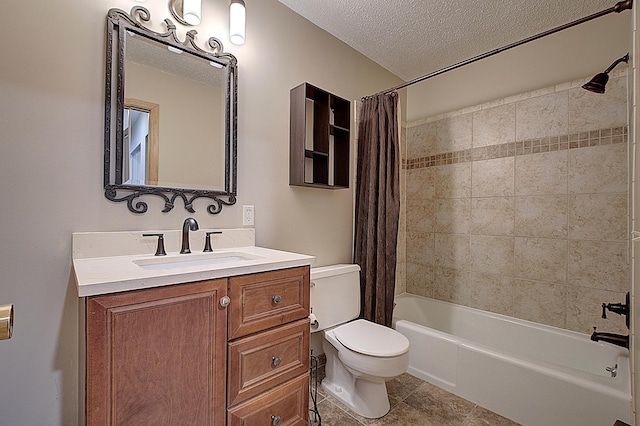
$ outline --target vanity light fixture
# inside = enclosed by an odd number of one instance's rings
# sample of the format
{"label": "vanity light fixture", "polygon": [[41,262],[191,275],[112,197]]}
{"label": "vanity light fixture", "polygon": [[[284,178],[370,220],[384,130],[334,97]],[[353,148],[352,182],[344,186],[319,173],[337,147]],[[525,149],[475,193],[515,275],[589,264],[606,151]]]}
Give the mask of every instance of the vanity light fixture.
{"label": "vanity light fixture", "polygon": [[177,21],[184,25],[194,26],[201,24],[202,8],[201,0],[170,0],[169,8],[172,15]]}
{"label": "vanity light fixture", "polygon": [[230,40],[233,44],[238,45],[244,44],[245,40],[246,15],[245,4],[244,0],[231,0],[229,16],[230,17],[229,34]]}

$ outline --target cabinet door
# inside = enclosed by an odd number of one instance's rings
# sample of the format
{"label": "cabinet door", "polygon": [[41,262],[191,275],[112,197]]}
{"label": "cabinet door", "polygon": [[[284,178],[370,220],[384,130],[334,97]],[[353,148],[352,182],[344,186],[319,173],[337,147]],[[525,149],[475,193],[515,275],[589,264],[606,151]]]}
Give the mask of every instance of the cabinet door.
{"label": "cabinet door", "polygon": [[227,279],[221,279],[87,298],[87,320],[86,413],[87,425],[225,425],[226,324],[226,309],[220,306],[219,301],[226,293]]}

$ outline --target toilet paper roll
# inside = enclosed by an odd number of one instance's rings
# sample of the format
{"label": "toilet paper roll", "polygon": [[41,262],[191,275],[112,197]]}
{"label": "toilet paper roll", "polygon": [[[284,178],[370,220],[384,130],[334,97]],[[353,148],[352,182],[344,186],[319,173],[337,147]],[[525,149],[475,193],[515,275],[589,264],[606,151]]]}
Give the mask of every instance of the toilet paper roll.
{"label": "toilet paper roll", "polygon": [[316,329],[319,327],[319,323],[315,315],[316,314],[311,313],[309,316],[310,322],[310,326],[312,329]]}

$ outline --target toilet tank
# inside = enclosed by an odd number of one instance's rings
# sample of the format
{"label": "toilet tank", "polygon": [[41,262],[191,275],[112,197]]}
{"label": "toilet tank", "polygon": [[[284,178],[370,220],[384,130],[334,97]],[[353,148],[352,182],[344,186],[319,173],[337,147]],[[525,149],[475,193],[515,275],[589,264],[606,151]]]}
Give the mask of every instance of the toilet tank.
{"label": "toilet tank", "polygon": [[341,264],[330,266],[311,268],[310,277],[311,282],[310,293],[311,312],[318,320],[318,328],[311,328],[312,332],[323,330],[349,321],[358,317],[360,313],[360,266],[353,264]]}

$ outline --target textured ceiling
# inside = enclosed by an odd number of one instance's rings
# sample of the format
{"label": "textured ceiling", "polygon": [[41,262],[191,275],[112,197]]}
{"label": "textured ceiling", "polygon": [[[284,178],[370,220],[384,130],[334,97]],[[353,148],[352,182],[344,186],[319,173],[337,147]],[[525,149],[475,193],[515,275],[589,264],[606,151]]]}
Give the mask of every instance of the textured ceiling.
{"label": "textured ceiling", "polygon": [[475,56],[612,7],[617,3],[611,0],[546,0],[524,1],[502,0],[278,0],[292,10],[346,43],[404,80],[410,80]]}
{"label": "textured ceiling", "polygon": [[153,68],[166,73],[188,78],[192,80],[222,89],[226,86],[226,70],[210,65],[210,62],[194,55],[185,52],[177,53],[168,50],[166,46],[145,37],[128,34],[127,41],[126,61],[129,61]]}

